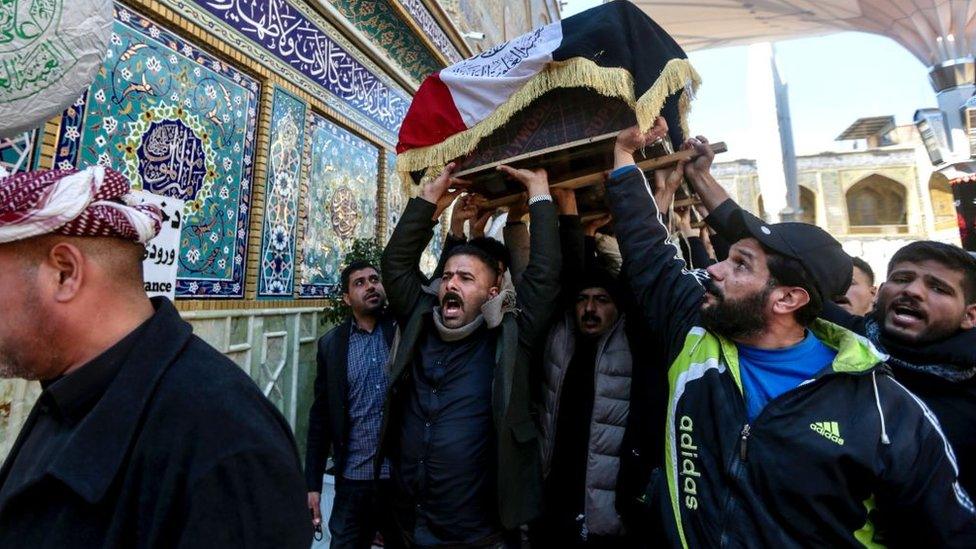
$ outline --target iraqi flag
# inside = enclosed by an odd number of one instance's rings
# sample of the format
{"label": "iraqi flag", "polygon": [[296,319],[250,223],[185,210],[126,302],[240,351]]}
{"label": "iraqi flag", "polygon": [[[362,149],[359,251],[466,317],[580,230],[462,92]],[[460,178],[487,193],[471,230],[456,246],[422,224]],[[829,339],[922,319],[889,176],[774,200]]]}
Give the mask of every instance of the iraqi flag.
{"label": "iraqi flag", "polygon": [[543,94],[556,88],[587,87],[607,96],[620,98],[632,105],[641,129],[650,129],[656,116],[663,115],[668,120],[673,143],[680,143],[686,131],[686,118],[691,98],[700,82],[684,51],[667,33],[636,6],[624,0],[618,0],[585,11],[559,22],[547,25],[430,75],[421,85],[404,120],[399,134],[397,167],[400,172],[415,172],[447,163],[474,150],[478,143]]}

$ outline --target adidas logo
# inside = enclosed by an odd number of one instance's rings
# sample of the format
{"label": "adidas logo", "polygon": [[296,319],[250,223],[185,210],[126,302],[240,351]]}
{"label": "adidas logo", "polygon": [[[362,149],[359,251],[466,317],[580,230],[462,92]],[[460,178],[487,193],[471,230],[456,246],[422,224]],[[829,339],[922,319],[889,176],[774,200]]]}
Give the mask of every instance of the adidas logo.
{"label": "adidas logo", "polygon": [[811,429],[829,440],[838,444],[839,445],[844,445],[844,440],[840,435],[838,423],[835,421],[826,421],[822,422],[815,422],[810,424]]}

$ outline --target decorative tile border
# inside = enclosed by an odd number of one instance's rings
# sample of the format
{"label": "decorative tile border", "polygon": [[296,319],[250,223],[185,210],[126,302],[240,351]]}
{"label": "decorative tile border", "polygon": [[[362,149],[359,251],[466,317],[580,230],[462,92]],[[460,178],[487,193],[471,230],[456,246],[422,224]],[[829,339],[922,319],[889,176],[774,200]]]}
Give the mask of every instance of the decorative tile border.
{"label": "decorative tile border", "polygon": [[[73,105],[69,106],[62,114],[61,126],[55,151],[53,166],[56,169],[63,169],[72,167],[78,157],[80,141],[75,134],[78,128],[82,127],[87,100],[88,90],[85,90]],[[65,128],[75,128],[74,131],[65,132]]]}
{"label": "decorative tile border", "polygon": [[316,95],[328,105],[361,126],[364,130],[391,145],[396,143],[398,130],[411,100],[410,95],[382,73],[383,69],[357,52],[355,46],[322,17],[302,2],[292,3],[282,0],[264,0],[257,2],[246,0],[227,0],[220,3],[206,0],[160,0],[188,19],[198,23],[219,39],[303,88],[320,87],[329,93]]}
{"label": "decorative tile border", "polygon": [[405,10],[419,27],[425,32],[427,37],[449,61],[452,64],[462,61],[463,57],[445,33],[436,20],[421,0],[390,0],[390,1],[399,3]]}
{"label": "decorative tile border", "polygon": [[403,68],[415,81],[417,85],[429,75],[443,68],[441,60],[430,50],[424,37],[415,34],[413,27],[405,22],[400,15],[401,11],[393,4],[396,0],[327,0],[341,15],[366,36],[380,50],[386,53],[391,62]]}
{"label": "decorative tile border", "polygon": [[294,290],[295,255],[302,160],[305,138],[306,104],[279,88],[275,88],[271,116],[271,127],[267,158],[264,215],[258,272],[258,298],[291,298]]}

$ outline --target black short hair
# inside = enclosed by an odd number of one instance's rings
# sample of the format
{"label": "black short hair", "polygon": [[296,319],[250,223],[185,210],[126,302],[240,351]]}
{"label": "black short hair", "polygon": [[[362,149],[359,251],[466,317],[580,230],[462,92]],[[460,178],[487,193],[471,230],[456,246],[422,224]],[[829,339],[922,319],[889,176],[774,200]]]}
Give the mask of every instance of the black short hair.
{"label": "black short hair", "polygon": [[960,247],[940,242],[928,240],[923,240],[910,243],[897,251],[888,263],[889,276],[896,264],[904,262],[917,263],[928,260],[935,261],[954,271],[962,272],[963,276],[962,287],[966,304],[976,302],[976,260]]}
{"label": "black short hair", "polygon": [[617,307],[621,308],[625,305],[626,295],[624,286],[616,275],[607,269],[599,266],[590,266],[583,272],[576,289],[578,295],[584,290],[596,288],[602,288],[609,294]]}
{"label": "black short hair", "polygon": [[483,247],[469,243],[451,248],[447,253],[444,259],[444,263],[445,269],[448,260],[455,256],[462,255],[473,256],[489,267],[491,271],[497,278],[501,273],[498,264],[499,260],[487,252]]}
{"label": "black short hair", "polygon": [[356,260],[349,263],[341,272],[341,286],[343,294],[349,292],[350,277],[354,272],[369,268],[374,270],[379,274],[379,269],[371,262],[367,260]]}
{"label": "black short hair", "polygon": [[776,253],[766,249],[767,259],[767,265],[770,275],[770,286],[784,286],[799,287],[805,290],[810,296],[810,301],[795,312],[796,322],[805,327],[811,325],[816,318],[821,314],[823,307],[823,299],[817,285],[812,277],[802,265],[799,260]]}
{"label": "black short hair", "polygon": [[875,275],[870,265],[863,259],[859,257],[852,257],[853,266],[857,268],[863,272],[868,278],[871,285],[875,285]]}
{"label": "black short hair", "polygon": [[487,237],[478,237],[470,240],[468,244],[472,246],[476,246],[481,248],[491,256],[501,263],[506,270],[511,268],[512,256],[505,244],[493,238]]}

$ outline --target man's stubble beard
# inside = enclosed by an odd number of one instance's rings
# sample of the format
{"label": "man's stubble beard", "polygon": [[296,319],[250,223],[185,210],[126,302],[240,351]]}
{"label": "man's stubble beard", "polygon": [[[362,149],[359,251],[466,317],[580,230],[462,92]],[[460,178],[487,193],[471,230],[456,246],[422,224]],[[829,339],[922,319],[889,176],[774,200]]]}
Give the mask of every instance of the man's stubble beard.
{"label": "man's stubble beard", "polygon": [[6,352],[0,350],[0,379],[23,379],[31,381],[38,379],[38,375],[26,366],[18,359]]}
{"label": "man's stubble beard", "polygon": [[31,311],[22,311],[20,325],[29,336],[18,341],[8,341],[0,339],[0,379],[18,378],[32,381],[42,379],[44,371],[57,371],[58,354],[56,350],[57,335],[48,322],[43,320],[47,315],[37,309],[39,298],[37,291],[28,290],[28,295],[24,296],[25,302],[35,304]]}

